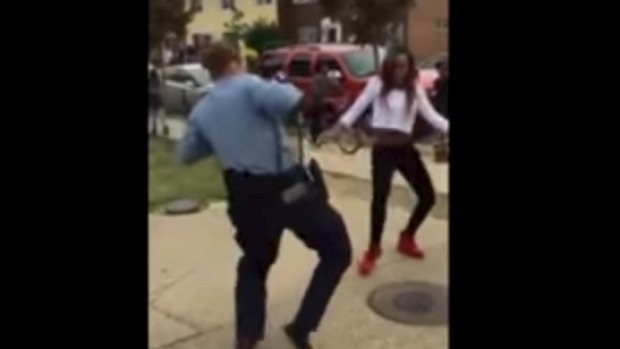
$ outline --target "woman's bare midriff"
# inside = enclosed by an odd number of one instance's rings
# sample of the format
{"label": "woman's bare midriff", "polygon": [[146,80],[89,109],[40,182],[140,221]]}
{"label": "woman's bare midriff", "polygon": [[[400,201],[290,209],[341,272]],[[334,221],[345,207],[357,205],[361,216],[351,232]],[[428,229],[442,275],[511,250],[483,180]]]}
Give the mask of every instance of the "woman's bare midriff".
{"label": "woman's bare midriff", "polygon": [[371,136],[373,145],[381,147],[397,147],[404,146],[412,144],[412,135],[404,132],[391,129],[371,128],[369,131],[369,135]]}

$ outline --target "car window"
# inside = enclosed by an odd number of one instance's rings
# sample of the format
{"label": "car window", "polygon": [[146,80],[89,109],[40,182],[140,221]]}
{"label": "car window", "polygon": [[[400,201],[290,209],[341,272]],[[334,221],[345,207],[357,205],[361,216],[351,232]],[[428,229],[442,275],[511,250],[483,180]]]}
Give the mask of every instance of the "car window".
{"label": "car window", "polygon": [[294,77],[312,77],[311,64],[311,55],[307,53],[301,53],[296,55],[295,55],[289,64],[289,76]]}
{"label": "car window", "polygon": [[264,54],[262,61],[261,66],[266,67],[268,67],[277,70],[282,70],[284,65],[284,55],[278,54],[266,54],[265,56]]}
{"label": "car window", "polygon": [[330,56],[322,55],[317,59],[317,61],[315,65],[315,71],[318,72],[321,66],[321,65],[326,64],[328,68],[330,71],[335,70],[342,72],[344,70],[343,69],[338,61],[334,58]]}
{"label": "car window", "polygon": [[351,74],[357,77],[366,77],[370,76],[374,74],[378,66],[383,60],[385,56],[385,50],[381,49],[379,51],[379,63],[375,64],[374,54],[372,49],[364,49],[360,50],[346,53],[344,56],[344,60]]}
{"label": "car window", "polygon": [[210,72],[206,69],[200,66],[196,66],[198,67],[187,68],[187,73],[194,81],[196,83],[200,86],[203,86],[208,84],[212,82],[211,75],[210,77]]}
{"label": "car window", "polygon": [[166,75],[166,80],[179,83],[194,82],[194,80],[190,74],[182,70],[178,69],[170,71]]}

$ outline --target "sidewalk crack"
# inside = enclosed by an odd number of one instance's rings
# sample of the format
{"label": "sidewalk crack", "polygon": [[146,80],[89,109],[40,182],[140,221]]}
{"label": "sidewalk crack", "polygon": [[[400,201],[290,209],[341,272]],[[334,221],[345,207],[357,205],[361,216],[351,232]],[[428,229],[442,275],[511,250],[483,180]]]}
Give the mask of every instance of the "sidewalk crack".
{"label": "sidewalk crack", "polygon": [[201,331],[200,327],[192,323],[192,322],[174,314],[158,307],[154,304],[151,304],[150,307],[152,310],[157,312],[162,315],[166,318],[172,321],[180,324],[196,332],[201,332]]}
{"label": "sidewalk crack", "polygon": [[190,269],[176,278],[161,287],[157,290],[153,291],[148,297],[153,299],[149,301],[149,305],[154,305],[156,301],[160,298],[169,290],[175,286],[186,278],[190,275],[196,271],[194,269]]}

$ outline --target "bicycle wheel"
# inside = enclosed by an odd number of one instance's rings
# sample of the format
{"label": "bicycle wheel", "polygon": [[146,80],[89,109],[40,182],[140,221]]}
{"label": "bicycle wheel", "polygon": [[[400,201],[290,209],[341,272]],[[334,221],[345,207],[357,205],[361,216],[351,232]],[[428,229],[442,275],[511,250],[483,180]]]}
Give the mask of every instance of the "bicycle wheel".
{"label": "bicycle wheel", "polygon": [[344,154],[351,155],[355,154],[362,146],[362,141],[360,137],[356,132],[352,134],[345,134],[338,138],[337,143],[339,148]]}

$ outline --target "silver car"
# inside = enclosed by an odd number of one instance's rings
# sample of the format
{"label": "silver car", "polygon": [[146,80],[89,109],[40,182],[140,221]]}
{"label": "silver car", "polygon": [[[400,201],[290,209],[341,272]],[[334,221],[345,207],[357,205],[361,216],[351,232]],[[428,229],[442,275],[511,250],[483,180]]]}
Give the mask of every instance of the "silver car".
{"label": "silver car", "polygon": [[211,90],[213,86],[211,77],[208,71],[200,64],[184,64],[174,66],[166,67],[164,71],[164,78],[165,82],[163,100],[165,109],[167,114],[173,114],[187,116],[195,104],[205,95]]}

